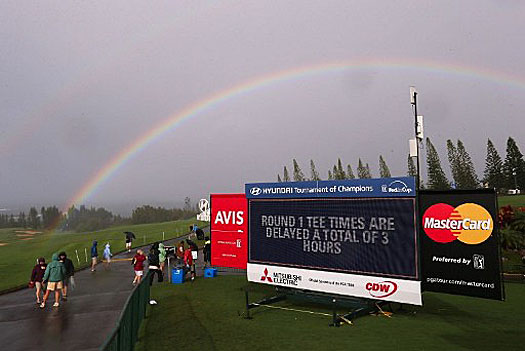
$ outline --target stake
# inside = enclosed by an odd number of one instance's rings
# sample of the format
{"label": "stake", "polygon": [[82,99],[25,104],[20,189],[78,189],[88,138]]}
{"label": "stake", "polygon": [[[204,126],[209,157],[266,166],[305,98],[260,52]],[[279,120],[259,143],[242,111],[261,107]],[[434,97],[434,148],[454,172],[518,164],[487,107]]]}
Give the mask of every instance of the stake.
{"label": "stake", "polygon": [[75,249],[77,259],[79,266],[80,264],[79,257],[78,252],[78,251],[79,250]]}
{"label": "stake", "polygon": [[88,262],[87,257],[87,248],[85,248],[85,262],[87,263]]}
{"label": "stake", "polygon": [[162,235],[163,240],[162,238],[163,242],[165,239],[165,233],[163,230]]}

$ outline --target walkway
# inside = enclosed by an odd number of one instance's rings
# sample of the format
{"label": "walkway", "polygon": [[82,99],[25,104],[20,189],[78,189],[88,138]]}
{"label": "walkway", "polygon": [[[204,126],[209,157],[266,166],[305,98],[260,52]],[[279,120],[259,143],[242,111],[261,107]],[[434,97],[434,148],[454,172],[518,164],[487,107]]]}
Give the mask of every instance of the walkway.
{"label": "walkway", "polygon": [[[110,333],[114,328],[119,315],[132,289],[133,271],[129,261],[112,262],[110,270],[105,270],[102,264],[97,265],[97,272],[92,272],[88,269],[75,273],[76,289],[69,294],[68,302],[61,302],[60,308],[53,308],[54,297],[52,292],[45,309],[41,310],[35,302],[34,289],[25,289],[0,296],[0,343],[2,350],[54,350],[73,350],[77,351],[98,350],[103,344]],[[134,252],[117,255],[113,258],[128,258],[133,256]],[[166,242],[170,244],[181,239],[174,239]]]}

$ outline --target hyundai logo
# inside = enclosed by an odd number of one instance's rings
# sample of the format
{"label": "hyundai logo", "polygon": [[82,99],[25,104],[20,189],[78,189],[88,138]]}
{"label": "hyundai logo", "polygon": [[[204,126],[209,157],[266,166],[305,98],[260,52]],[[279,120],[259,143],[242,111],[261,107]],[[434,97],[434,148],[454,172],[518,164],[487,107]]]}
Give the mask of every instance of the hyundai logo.
{"label": "hyundai logo", "polygon": [[260,195],[262,191],[261,188],[257,187],[255,187],[251,189],[250,190],[251,195],[255,196]]}

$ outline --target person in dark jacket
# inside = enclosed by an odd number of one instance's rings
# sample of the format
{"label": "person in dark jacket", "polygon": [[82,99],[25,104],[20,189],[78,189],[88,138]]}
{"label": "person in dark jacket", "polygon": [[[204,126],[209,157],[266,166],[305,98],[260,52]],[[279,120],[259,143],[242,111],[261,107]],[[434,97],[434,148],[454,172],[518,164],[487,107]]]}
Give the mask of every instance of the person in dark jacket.
{"label": "person in dark jacket", "polygon": [[96,240],[94,240],[91,249],[91,257],[92,259],[91,270],[93,273],[96,269],[94,268],[96,267],[98,254],[97,245],[98,244]]}
{"label": "person in dark jacket", "polygon": [[211,264],[211,241],[209,237],[205,237],[205,241],[203,251],[204,255],[204,259],[205,265],[210,264]]}
{"label": "person in dark jacket", "polygon": [[40,305],[40,308],[44,308],[49,295],[50,291],[54,291],[55,295],[55,302],[53,307],[59,307],[60,291],[62,288],[62,282],[65,278],[66,270],[64,266],[58,259],[58,255],[56,252],[52,257],[52,262],[47,265],[43,278],[43,282],[47,284],[46,291],[43,297],[43,301]]}
{"label": "person in dark jacket", "polygon": [[40,305],[41,301],[40,297],[42,293],[43,295],[43,290],[45,287],[43,283],[43,278],[47,265],[43,256],[37,259],[37,263],[34,267],[31,275],[30,284],[35,286],[36,292],[36,303]]}
{"label": "person in dark jacket", "polygon": [[74,280],[73,276],[74,274],[74,266],[72,260],[68,258],[65,252],[60,252],[59,255],[59,261],[62,262],[66,270],[66,273],[65,278],[63,281],[62,295],[62,299],[63,301],[67,301],[68,288],[72,283]]}
{"label": "person in dark jacket", "polygon": [[150,278],[150,286],[152,285],[155,273],[156,274],[157,274],[158,281],[159,283],[163,282],[163,273],[160,269],[160,267],[158,243],[154,243],[151,247],[148,256],[148,262],[149,270],[152,272]]}

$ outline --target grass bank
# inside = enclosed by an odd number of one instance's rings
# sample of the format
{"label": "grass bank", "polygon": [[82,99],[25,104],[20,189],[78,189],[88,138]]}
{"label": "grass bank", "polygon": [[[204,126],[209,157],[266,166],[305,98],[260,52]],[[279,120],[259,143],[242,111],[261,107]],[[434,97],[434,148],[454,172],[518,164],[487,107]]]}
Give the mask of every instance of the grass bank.
{"label": "grass bank", "polygon": [[[522,312],[525,301],[525,284],[506,284],[507,301],[503,302],[432,293],[424,293],[424,307],[405,306],[406,312],[396,313],[390,318],[375,316],[367,316],[357,319],[353,325],[338,328],[328,327],[331,317],[288,311],[260,308],[252,313],[253,320],[244,320],[238,313],[244,311],[244,294],[241,289],[248,284],[244,276],[222,276],[212,279],[197,279],[194,283],[154,285],[151,296],[158,301],[158,305],[150,307],[149,316],[143,325],[136,351],[150,351],[170,349],[199,350],[344,350],[352,349],[367,350],[401,349],[406,350],[516,350],[522,347],[525,316]],[[282,302],[281,306],[327,312],[314,306]],[[250,300],[263,296],[269,291],[258,285]]]}
{"label": "grass bank", "polygon": [[510,195],[508,196],[498,196],[498,204],[500,207],[510,205],[514,207],[520,207],[525,206],[525,195]]}
{"label": "grass bank", "polygon": [[[170,222],[114,227],[94,232],[79,233],[65,232],[49,232],[29,234],[20,228],[0,230],[0,254],[0,291],[23,285],[29,281],[32,268],[35,264],[36,259],[41,256],[45,257],[47,261],[51,260],[52,253],[61,251],[65,251],[78,268],[86,267],[90,261],[90,249],[93,240],[97,240],[99,244],[99,256],[102,255],[105,243],[109,242],[113,253],[125,250],[125,237],[122,231],[131,231],[135,233],[137,238],[133,243],[133,247],[140,246],[144,244],[162,240],[164,231],[165,239],[174,238],[187,233],[190,225],[197,222],[193,219]],[[80,262],[79,264],[74,250],[78,251]],[[88,257],[86,262],[85,249]]]}

